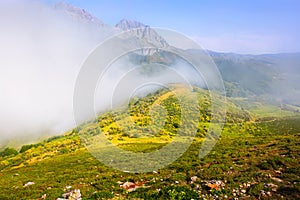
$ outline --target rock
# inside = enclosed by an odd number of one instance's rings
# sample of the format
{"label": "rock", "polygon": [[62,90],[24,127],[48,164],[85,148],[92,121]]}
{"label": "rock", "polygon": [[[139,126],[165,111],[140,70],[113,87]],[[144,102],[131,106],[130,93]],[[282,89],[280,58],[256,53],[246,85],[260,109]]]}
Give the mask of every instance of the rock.
{"label": "rock", "polygon": [[266,194],[264,190],[261,190],[261,196],[266,196]]}
{"label": "rock", "polygon": [[127,182],[123,183],[120,187],[124,189],[129,190],[135,188],[135,184],[132,182]]}
{"label": "rock", "polygon": [[245,191],[247,190],[243,189],[240,191],[245,194],[247,192]]}
{"label": "rock", "polygon": [[[79,189],[74,189],[76,190],[73,190],[69,192],[62,194],[63,199],[75,200],[79,200],[83,199],[81,197],[81,193]],[[59,199],[61,200],[60,197]]]}
{"label": "rock", "polygon": [[271,179],[275,181],[280,183],[284,181],[280,179],[275,177],[270,177]]}
{"label": "rock", "polygon": [[43,194],[41,198],[42,199],[46,199],[47,195],[48,194]]}
{"label": "rock", "polygon": [[215,189],[215,190],[219,190],[223,188],[225,185],[225,183],[219,180],[211,180],[209,181],[208,181],[205,185],[209,187],[211,191],[212,190]]}
{"label": "rock", "polygon": [[72,186],[66,186],[66,187],[64,188],[68,190],[72,188]]}
{"label": "rock", "polygon": [[274,191],[277,191],[278,185],[276,185],[272,183],[265,183],[264,186],[266,188],[271,188],[273,192]]}
{"label": "rock", "polygon": [[81,197],[81,193],[79,189],[75,189],[75,190],[70,192],[70,195],[68,199],[73,200],[81,200],[82,198]]}
{"label": "rock", "polygon": [[179,182],[177,181],[174,182],[177,184],[179,184]]}
{"label": "rock", "polygon": [[146,182],[147,181],[144,181],[140,182],[135,182],[137,183],[130,182],[126,182],[119,186],[122,188],[125,189],[129,192],[135,191],[137,188],[142,187],[143,187]]}
{"label": "rock", "polygon": [[197,176],[193,176],[190,178],[192,182],[194,182],[199,178]]}
{"label": "rock", "polygon": [[26,182],[28,183],[24,184],[23,188],[24,187],[30,186],[36,184],[33,182]]}
{"label": "rock", "polygon": [[67,199],[70,195],[69,191],[68,193],[61,194],[63,195],[61,196],[65,199]]}
{"label": "rock", "polygon": [[120,186],[124,183],[121,181],[116,182],[119,184],[117,185],[121,185]]}

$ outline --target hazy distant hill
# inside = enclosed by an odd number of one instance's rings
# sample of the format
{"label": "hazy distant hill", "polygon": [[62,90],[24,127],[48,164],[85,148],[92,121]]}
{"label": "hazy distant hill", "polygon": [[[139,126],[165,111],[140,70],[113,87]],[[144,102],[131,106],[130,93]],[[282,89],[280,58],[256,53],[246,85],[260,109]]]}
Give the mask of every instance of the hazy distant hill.
{"label": "hazy distant hill", "polygon": [[227,94],[230,96],[242,96],[247,97],[255,95],[256,96],[269,96],[269,98],[280,102],[292,102],[299,105],[300,89],[299,83],[300,77],[300,53],[280,54],[252,55],[245,55],[226,53],[209,52],[219,69],[227,86]]}

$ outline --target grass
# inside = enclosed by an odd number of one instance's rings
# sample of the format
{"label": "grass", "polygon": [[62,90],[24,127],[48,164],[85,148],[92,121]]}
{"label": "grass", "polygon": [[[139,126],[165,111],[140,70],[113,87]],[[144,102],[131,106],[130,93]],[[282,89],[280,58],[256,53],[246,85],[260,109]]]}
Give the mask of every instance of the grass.
{"label": "grass", "polygon": [[[81,142],[79,136],[81,134],[97,135],[101,129],[113,143],[128,151],[139,152],[152,152],[171,142],[174,137],[172,133],[178,129],[172,125],[177,115],[167,120],[160,135],[147,135],[136,137],[132,135],[124,135],[121,129],[117,130],[109,129],[117,122],[124,122],[124,113],[120,111],[114,111],[101,115],[98,119],[84,124],[68,132],[64,136],[51,138],[38,144],[25,146],[19,154],[0,157],[0,199],[39,199],[46,193],[48,199],[58,199],[65,191],[65,187],[70,185],[75,189],[80,189],[84,199],[219,199],[282,199],[299,199],[300,189],[300,144],[300,116],[294,115],[290,117],[276,115],[271,121],[267,116],[257,115],[258,112],[250,112],[242,109],[228,101],[229,117],[224,127],[223,132],[212,151],[206,157],[199,159],[198,154],[209,123],[209,119],[201,121],[197,125],[199,130],[193,142],[187,151],[173,163],[155,172],[143,173],[126,173],[108,167],[101,163],[90,154]],[[161,93],[153,94],[132,103],[131,115],[136,119],[146,118],[150,107],[158,96],[167,111],[174,111],[169,108],[171,104],[176,107],[176,102],[167,95],[168,91],[161,91]],[[120,188],[118,181],[125,182],[145,181],[145,187],[139,188],[135,191],[129,192],[124,189]],[[200,92],[199,101],[203,109],[201,117],[209,116],[208,94]],[[207,182],[218,179],[224,183],[224,187],[217,189],[209,188]],[[138,132],[138,127],[151,126],[151,122],[143,121],[140,125],[132,129]],[[31,180],[36,184],[26,187],[22,186]],[[191,181],[192,176],[197,176],[196,181]],[[142,121],[137,120],[133,123],[138,123]],[[185,143],[184,139],[178,142]]]}

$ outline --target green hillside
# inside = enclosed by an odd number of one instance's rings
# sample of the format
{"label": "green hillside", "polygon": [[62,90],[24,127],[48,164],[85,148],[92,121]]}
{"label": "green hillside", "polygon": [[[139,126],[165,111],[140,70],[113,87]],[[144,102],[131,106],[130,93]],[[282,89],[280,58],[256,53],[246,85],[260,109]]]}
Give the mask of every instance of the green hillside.
{"label": "green hillside", "polygon": [[[82,199],[235,199],[300,199],[300,164],[300,115],[297,111],[298,107],[291,106],[287,109],[260,103],[252,103],[248,106],[245,100],[234,98],[228,99],[226,122],[221,136],[213,150],[206,157],[199,159],[198,154],[212,118],[210,95],[208,91],[195,87],[190,95],[181,85],[174,85],[174,91],[160,90],[145,97],[131,99],[128,110],[120,109],[100,114],[98,118],[85,123],[69,131],[62,136],[56,136],[39,143],[24,146],[18,151],[7,148],[0,153],[0,199],[52,199],[63,198],[63,194],[75,189],[80,189]],[[107,167],[92,156],[87,150],[80,138],[91,139],[103,134],[115,145],[128,151],[145,153],[158,150],[171,142],[182,125],[180,115],[182,107],[199,108],[198,122],[190,126],[196,129],[196,136],[187,151],[173,163],[157,171],[146,173],[131,173],[123,172]],[[185,97],[189,104],[182,104],[176,97],[175,93]],[[198,102],[188,102],[191,94],[196,95]],[[190,129],[186,128],[182,137],[190,136]],[[126,187],[125,182],[133,183],[133,187]],[[223,103],[220,97],[216,105]],[[178,142],[183,144],[185,139]]]}

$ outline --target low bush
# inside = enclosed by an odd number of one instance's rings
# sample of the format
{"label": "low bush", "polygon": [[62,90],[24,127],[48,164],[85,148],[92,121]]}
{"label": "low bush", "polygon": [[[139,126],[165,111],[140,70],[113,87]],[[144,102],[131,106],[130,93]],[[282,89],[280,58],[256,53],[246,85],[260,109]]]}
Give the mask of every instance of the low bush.
{"label": "low bush", "polygon": [[5,148],[1,153],[0,151],[0,156],[3,157],[14,155],[17,155],[18,153],[18,151],[12,148]]}

